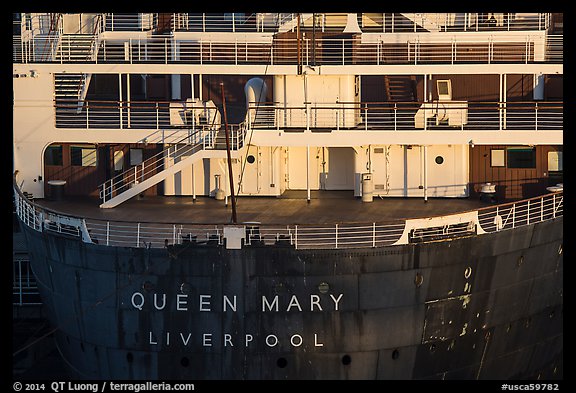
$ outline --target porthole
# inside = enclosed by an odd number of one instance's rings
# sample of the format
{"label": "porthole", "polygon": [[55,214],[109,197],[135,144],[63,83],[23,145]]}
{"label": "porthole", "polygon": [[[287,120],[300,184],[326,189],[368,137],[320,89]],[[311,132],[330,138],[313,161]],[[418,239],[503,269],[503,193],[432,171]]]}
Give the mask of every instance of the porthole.
{"label": "porthole", "polygon": [[341,361],[343,365],[349,365],[351,363],[351,359],[350,355],[347,355],[347,354],[342,357]]}
{"label": "porthole", "polygon": [[522,254],[519,258],[518,256],[517,265],[519,267],[523,264],[524,260],[524,258]]}
{"label": "porthole", "polygon": [[322,282],[318,285],[318,289],[320,293],[324,294],[328,292],[330,288],[328,283],[324,282]]}
{"label": "porthole", "polygon": [[281,368],[285,368],[287,365],[287,360],[284,358],[279,358],[277,361],[277,367]]}
{"label": "porthole", "polygon": [[154,285],[149,281],[145,281],[142,285],[142,287],[145,291],[149,292],[153,290],[154,289]]}
{"label": "porthole", "polygon": [[442,156],[438,156],[435,158],[435,162],[439,165],[440,165],[444,162],[444,158]]}
{"label": "porthole", "polygon": [[191,289],[192,289],[191,285],[188,283],[185,282],[180,285],[180,292],[183,294],[187,294],[191,293]]}
{"label": "porthole", "polygon": [[253,164],[255,161],[255,157],[252,155],[248,155],[246,159],[248,163]]}
{"label": "porthole", "polygon": [[469,265],[465,270],[464,275],[466,279],[470,278],[472,271],[472,269]]}
{"label": "porthole", "polygon": [[423,283],[423,278],[422,274],[418,273],[417,273],[414,280],[414,285],[415,283],[416,287],[420,287]]}

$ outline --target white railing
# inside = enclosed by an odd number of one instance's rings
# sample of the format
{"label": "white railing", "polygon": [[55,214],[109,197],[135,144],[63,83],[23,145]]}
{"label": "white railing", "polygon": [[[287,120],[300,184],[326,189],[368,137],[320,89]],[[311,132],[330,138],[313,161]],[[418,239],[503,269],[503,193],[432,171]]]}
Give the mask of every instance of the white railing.
{"label": "white railing", "polygon": [[127,13],[123,14],[117,13],[105,13],[103,16],[102,31],[148,31],[154,29],[157,24],[157,13]]}
{"label": "white railing", "polygon": [[[381,130],[406,130],[423,129],[430,130],[447,128],[465,130],[563,130],[563,102],[549,102],[543,101],[527,102],[484,102],[452,103],[449,106],[442,102],[434,101],[426,104],[414,102],[331,103],[311,103],[308,108],[301,106],[286,107],[270,103],[247,108],[252,112],[257,114],[255,118],[249,117],[248,129],[274,129],[310,127],[315,128]],[[123,129],[166,129],[183,127],[171,124],[168,103],[152,102],[104,102],[72,100],[68,102],[61,100],[55,106],[56,128],[73,128],[96,129],[100,128]],[[82,108],[79,112],[70,111],[77,108]]]}
{"label": "white railing", "polygon": [[[174,142],[167,148],[142,162],[108,180],[99,186],[99,196],[103,203],[109,200],[132,187],[136,184],[140,183],[150,178],[160,172],[174,165],[180,160],[190,156],[200,151],[209,149],[226,148],[225,136],[218,136],[218,130],[212,129],[191,131],[183,135],[180,132],[180,139]],[[231,150],[237,150],[243,146],[244,140],[244,131],[241,124],[239,127],[231,130],[229,141]]]}
{"label": "white railing", "polygon": [[164,150],[145,160],[140,164],[133,167],[115,176],[99,186],[100,191],[99,196],[103,203],[125,191],[137,184],[151,177],[160,171],[165,169],[171,164],[184,157],[192,155],[197,152],[214,146],[214,139],[215,129],[208,131],[196,131],[185,136]]}
{"label": "white railing", "polygon": [[[488,31],[543,30],[548,28],[549,13],[525,13],[521,14],[509,13],[482,14],[476,13],[372,13],[358,15],[359,27],[365,32],[408,32],[421,31],[427,27],[432,27],[431,31],[449,32],[458,31]],[[174,13],[161,16],[170,20],[172,29],[176,31],[205,32],[273,32],[279,30],[292,31],[297,27],[297,13],[255,13],[251,14],[239,13]],[[107,13],[106,18],[106,31],[145,31],[155,29],[159,21],[159,13],[125,14]],[[347,13],[316,13],[316,28],[320,31],[342,31],[347,21]],[[312,28],[312,14],[301,14],[301,28]]]}
{"label": "white railing", "polygon": [[[448,236],[479,235],[512,229],[554,219],[563,216],[563,191],[533,198],[440,217],[429,217],[419,228],[417,220],[399,220],[387,223],[342,223],[330,225],[297,225],[275,226],[256,224],[245,225],[246,231],[245,245],[280,245],[293,247],[297,249],[321,249],[370,248],[409,243],[411,238],[404,232],[411,230],[412,238],[420,236],[416,241],[425,241]],[[91,236],[82,236],[83,241],[110,246],[161,248],[168,245],[192,243],[223,245],[223,224],[207,225],[112,221],[85,219],[86,232]],[[24,224],[38,231],[43,231],[43,217],[49,213],[55,222],[69,222],[70,217],[54,215],[23,197],[15,182],[14,187],[16,195],[16,212]],[[442,225],[432,225],[435,221]]]}
{"label": "white railing", "polygon": [[[301,42],[301,60],[304,65],[376,65],[399,64],[462,64],[475,63],[482,64],[505,63],[563,62],[563,35],[549,35],[545,40],[537,35],[504,35],[500,34],[489,37],[483,42],[474,41],[466,37],[454,36],[449,40],[432,41],[424,36],[414,35],[402,42],[389,43],[381,41],[363,42],[359,39],[316,38],[316,53],[309,34]],[[99,38],[97,56],[89,57],[83,56],[83,61],[94,61],[98,63],[138,64],[142,63],[165,64],[223,64],[230,65],[253,64],[296,64],[298,60],[297,51],[298,44],[296,38],[276,38],[272,40],[241,40],[237,36],[233,40],[212,39],[191,40],[177,39],[168,35],[152,35],[145,38]],[[55,61],[45,54],[46,48],[35,48],[33,40],[22,46],[22,57],[24,62]],[[66,62],[82,62],[82,56],[71,52],[69,56],[63,56],[57,61]],[[66,47],[74,49],[74,42],[69,42]],[[53,46],[60,41],[54,38]],[[45,56],[38,56],[37,51]],[[60,52],[66,54],[66,50]]]}

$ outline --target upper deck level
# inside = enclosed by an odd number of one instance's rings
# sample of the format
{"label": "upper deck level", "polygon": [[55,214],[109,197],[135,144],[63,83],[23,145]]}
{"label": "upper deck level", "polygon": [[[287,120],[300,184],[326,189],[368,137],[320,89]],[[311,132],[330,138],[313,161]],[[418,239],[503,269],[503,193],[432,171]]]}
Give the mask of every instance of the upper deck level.
{"label": "upper deck level", "polygon": [[[76,14],[45,13],[41,14],[15,14],[13,34],[13,63],[67,65],[67,69],[90,71],[107,69],[105,65],[117,64],[126,65],[131,72],[167,72],[162,66],[171,65],[173,72],[181,72],[181,66],[196,66],[191,72],[234,74],[240,72],[251,74],[262,73],[265,68],[267,74],[300,74],[303,67],[324,67],[323,73],[353,73],[360,74],[381,73],[384,66],[388,73],[406,72],[405,66],[427,67],[434,66],[474,65],[476,72],[482,72],[482,66],[505,65],[554,65],[557,74],[563,60],[563,38],[556,14],[542,13],[491,14],[461,13],[302,14],[282,13],[231,14],[149,13],[119,14]],[[461,67],[463,74],[471,71]]]}

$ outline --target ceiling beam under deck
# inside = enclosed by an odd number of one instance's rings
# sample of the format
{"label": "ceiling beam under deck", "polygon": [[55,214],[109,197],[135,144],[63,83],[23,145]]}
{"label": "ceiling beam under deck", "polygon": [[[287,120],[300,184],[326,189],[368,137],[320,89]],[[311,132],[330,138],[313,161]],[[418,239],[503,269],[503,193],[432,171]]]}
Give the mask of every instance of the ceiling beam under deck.
{"label": "ceiling beam under deck", "polygon": [[[29,63],[27,64],[13,64],[13,70],[14,74],[27,73],[32,69],[39,73],[73,73],[118,74],[123,73],[138,74],[168,74],[239,75],[298,75],[297,65],[235,65],[213,64],[95,64],[77,63],[59,64],[37,63]],[[308,74],[331,75],[425,75],[444,74],[544,74],[563,74],[563,64],[534,63],[526,64],[432,64],[368,65],[328,65],[303,68]]]}
{"label": "ceiling beam under deck", "polygon": [[563,130],[541,130],[537,131],[531,130],[496,130],[492,131],[430,130],[425,131],[409,130],[404,131],[374,130],[370,131],[356,130],[341,130],[329,132],[321,132],[305,131],[299,132],[279,130],[254,130],[250,144],[264,146],[304,146],[308,145],[332,147],[340,147],[370,145],[436,145],[451,144],[460,145],[464,144],[477,145],[563,145]]}

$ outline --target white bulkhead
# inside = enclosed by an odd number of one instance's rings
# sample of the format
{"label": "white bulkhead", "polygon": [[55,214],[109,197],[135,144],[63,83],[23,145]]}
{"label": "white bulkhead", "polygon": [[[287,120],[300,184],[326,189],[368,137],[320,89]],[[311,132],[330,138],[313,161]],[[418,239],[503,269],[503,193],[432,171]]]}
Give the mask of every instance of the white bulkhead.
{"label": "white bulkhead", "polygon": [[[358,108],[360,94],[358,78],[354,75],[324,75],[278,75],[274,77],[273,99],[278,109],[277,125],[281,128],[331,128],[354,127],[360,123],[360,110],[354,111],[339,111],[334,109],[349,108]],[[307,123],[306,111],[310,111],[310,115]]]}

